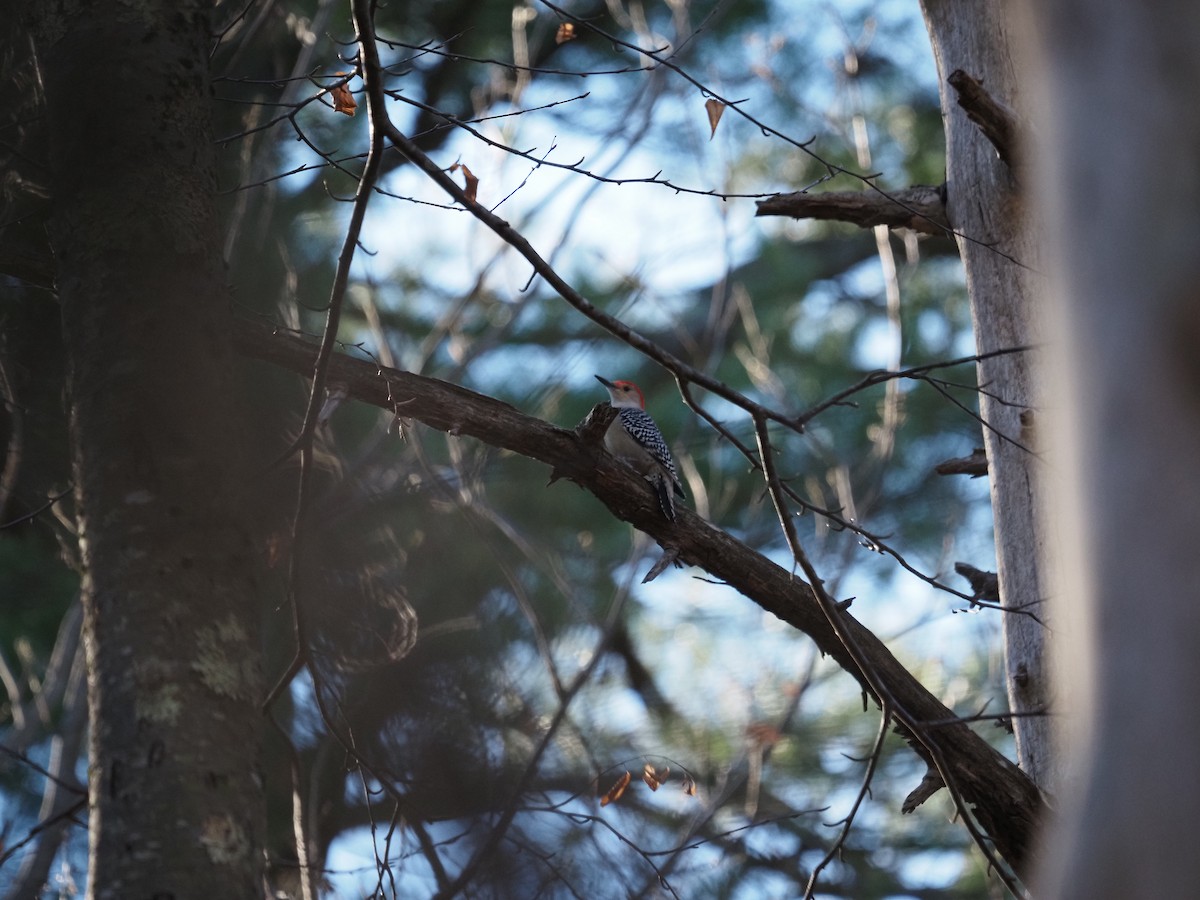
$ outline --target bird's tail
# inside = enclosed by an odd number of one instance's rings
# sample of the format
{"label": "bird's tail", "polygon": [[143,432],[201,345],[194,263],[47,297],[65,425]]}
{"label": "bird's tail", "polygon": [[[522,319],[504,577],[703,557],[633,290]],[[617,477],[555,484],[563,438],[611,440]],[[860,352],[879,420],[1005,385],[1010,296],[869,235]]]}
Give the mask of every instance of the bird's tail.
{"label": "bird's tail", "polygon": [[674,522],[676,518],[672,485],[668,484],[668,480],[660,475],[647,478],[654,490],[658,499],[660,507],[667,520]]}

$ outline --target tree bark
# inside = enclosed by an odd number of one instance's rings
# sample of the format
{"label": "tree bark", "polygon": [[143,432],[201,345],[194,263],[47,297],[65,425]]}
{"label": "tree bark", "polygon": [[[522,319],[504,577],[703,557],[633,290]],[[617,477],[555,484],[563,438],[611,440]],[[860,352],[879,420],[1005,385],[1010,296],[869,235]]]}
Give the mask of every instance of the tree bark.
{"label": "tree bark", "polygon": [[210,27],[205,2],[30,5],[44,87],[54,210],[50,229],[66,346],[76,511],[82,556],[90,730],[90,897],[250,897],[261,895],[263,812],[258,772],[261,718],[256,606],[252,601],[251,550],[239,510],[239,476],[228,307],[214,205],[215,188],[207,74]]}
{"label": "tree bark", "polygon": [[1042,896],[1060,898],[1194,897],[1200,874],[1194,827],[1200,808],[1200,781],[1195,776],[1200,717],[1195,691],[1200,683],[1200,555],[1195,550],[1196,512],[1200,505],[1195,449],[1200,445],[1200,242],[1200,58],[1194,41],[1200,30],[1200,6],[1179,0],[1136,4],[1053,0],[1028,5],[1041,53],[1031,81],[1044,97],[1039,121],[1041,180],[1056,297],[1061,297],[1064,395],[1056,400],[1071,420],[1066,452],[1055,467],[1069,478],[1071,516],[1062,534],[1070,542],[1062,616],[1070,642],[1064,655],[1073,722],[1071,746],[1079,777],[1065,804],[1063,829],[1046,853],[1047,880]]}
{"label": "tree bark", "polygon": [[[1037,242],[1025,218],[1017,175],[1001,159],[991,139],[972,121],[947,80],[959,70],[981,85],[1002,108],[1021,110],[1007,4],[998,0],[982,0],[966,5],[948,0],[921,0],[937,63],[947,144],[947,206],[965,268],[978,352],[1039,344],[1040,330],[1035,305]],[[1045,601],[1051,593],[1044,558],[1047,548],[1042,467],[1036,434],[1044,409],[1033,353],[997,356],[979,363],[980,413],[989,426],[983,431],[989,471],[1001,600],[1004,607],[1034,612],[1036,616],[1005,612],[1003,628],[1010,709],[1024,714],[1050,709],[1050,679],[1046,658]],[[1019,765],[1043,789],[1053,790],[1056,779],[1049,718],[1027,714],[1013,719]]]}

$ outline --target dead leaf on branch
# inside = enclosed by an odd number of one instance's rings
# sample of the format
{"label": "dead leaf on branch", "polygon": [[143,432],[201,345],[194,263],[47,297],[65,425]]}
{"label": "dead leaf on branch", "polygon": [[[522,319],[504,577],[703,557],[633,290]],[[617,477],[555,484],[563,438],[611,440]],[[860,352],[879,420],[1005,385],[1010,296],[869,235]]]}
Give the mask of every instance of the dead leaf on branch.
{"label": "dead leaf on branch", "polygon": [[621,797],[631,781],[631,773],[627,770],[602,797],[599,804],[603,807],[617,800]]}
{"label": "dead leaf on branch", "polygon": [[476,197],[479,180],[464,163],[457,162],[450,167],[449,172],[453,172],[461,170],[465,180],[464,192],[467,198],[472,201],[476,201]]}
{"label": "dead leaf on branch", "polygon": [[556,33],[555,40],[556,44],[559,45],[577,39],[578,35],[574,24],[568,22],[559,25]]}
{"label": "dead leaf on branch", "polygon": [[[357,105],[347,85],[343,83],[336,85],[330,89],[330,96],[332,100],[334,111],[354,117]],[[338,76],[344,76],[351,73],[341,72]]]}
{"label": "dead leaf on branch", "polygon": [[705,103],[706,111],[711,130],[710,135],[710,142],[715,135],[716,129],[726,107],[725,103],[710,97]]}
{"label": "dead leaf on branch", "polygon": [[661,770],[656,769],[652,764],[646,763],[644,767],[642,776],[643,780],[652,791],[656,791],[665,782],[669,775],[670,767],[665,767]]}

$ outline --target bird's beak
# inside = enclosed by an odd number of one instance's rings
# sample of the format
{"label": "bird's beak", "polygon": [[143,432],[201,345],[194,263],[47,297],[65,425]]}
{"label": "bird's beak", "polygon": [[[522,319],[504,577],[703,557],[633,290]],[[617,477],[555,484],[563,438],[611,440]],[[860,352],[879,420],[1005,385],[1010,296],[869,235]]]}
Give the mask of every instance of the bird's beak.
{"label": "bird's beak", "polygon": [[607,388],[614,388],[615,386],[610,382],[604,378],[598,375],[594,375],[596,379]]}

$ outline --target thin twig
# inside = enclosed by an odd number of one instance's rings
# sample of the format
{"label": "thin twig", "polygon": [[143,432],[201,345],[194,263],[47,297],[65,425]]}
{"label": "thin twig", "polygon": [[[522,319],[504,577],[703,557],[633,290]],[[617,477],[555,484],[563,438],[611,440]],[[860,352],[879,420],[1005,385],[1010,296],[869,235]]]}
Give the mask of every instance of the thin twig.
{"label": "thin twig", "polygon": [[31,511],[0,525],[0,531],[32,520],[42,513],[49,509],[56,503],[74,491],[72,486],[68,486],[66,489],[53,495],[43,504]]}
{"label": "thin twig", "polygon": [[838,392],[793,419],[801,428],[821,413],[835,406],[849,405],[845,401],[853,395],[873,386],[895,379],[918,379],[935,370],[948,368],[1001,356],[1028,352],[1036,348],[1029,346],[1007,347],[983,353],[932,363],[918,365],[898,370],[879,370],[871,372],[854,384]]}
{"label": "thin twig", "polygon": [[907,210],[913,217],[929,222],[932,227],[945,234],[980,246],[1008,261],[1024,268],[1030,267],[1013,256],[988,243],[933,220],[922,211],[907,204],[896,194],[885,190],[876,184],[877,174],[860,173],[830,162],[811,149],[816,137],[803,141],[799,141],[760,120],[743,109],[744,102],[725,97],[710,88],[668,57],[664,57],[661,50],[643,48],[597,27],[589,21],[579,18],[548,0],[538,1],[578,27],[589,30],[615,46],[623,47],[654,61],[657,65],[668,69],[695,87],[705,96],[716,100],[758,128],[763,135],[780,139],[806,154],[832,174],[842,174],[855,179],[896,205]]}
{"label": "thin twig", "polygon": [[842,827],[839,835],[820,862],[813,868],[805,890],[804,899],[809,900],[814,897],[819,876],[826,866],[840,853],[848,838],[857,813],[870,791],[871,784],[881,758],[884,745],[891,723],[891,716],[885,712],[881,716],[880,727],[874,742],[873,748],[869,756],[862,783],[850,810],[841,822]]}

